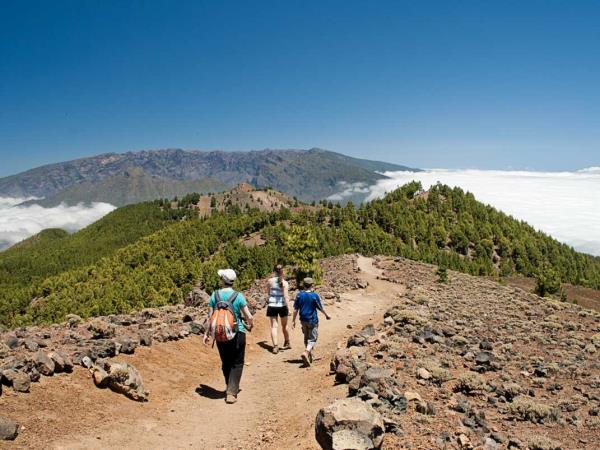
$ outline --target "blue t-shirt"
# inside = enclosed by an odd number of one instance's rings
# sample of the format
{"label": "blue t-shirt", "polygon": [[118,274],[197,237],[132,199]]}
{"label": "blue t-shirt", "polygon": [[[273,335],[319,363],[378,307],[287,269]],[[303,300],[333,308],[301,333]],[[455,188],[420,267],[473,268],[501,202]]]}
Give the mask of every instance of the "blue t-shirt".
{"label": "blue t-shirt", "polygon": [[[238,292],[237,296],[233,303],[233,307],[235,319],[238,324],[238,329],[241,333],[246,331],[241,312],[244,307],[247,306],[247,301],[242,293]],[[219,294],[222,301],[227,301],[234,292],[232,288],[225,288],[219,290]],[[209,307],[214,309],[216,302],[215,292],[213,292],[210,298]]]}
{"label": "blue t-shirt", "polygon": [[303,291],[297,294],[294,304],[294,309],[299,311],[300,319],[302,322],[306,322],[314,324],[318,323],[318,316],[317,309],[323,309],[319,295],[313,291]]}

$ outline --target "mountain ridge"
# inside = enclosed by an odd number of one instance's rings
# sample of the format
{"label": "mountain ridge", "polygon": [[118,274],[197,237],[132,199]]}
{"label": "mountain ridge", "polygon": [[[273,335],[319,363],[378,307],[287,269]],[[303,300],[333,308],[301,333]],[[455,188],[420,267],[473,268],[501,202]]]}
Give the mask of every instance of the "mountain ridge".
{"label": "mountain ridge", "polygon": [[[318,200],[336,192],[341,181],[349,183],[362,182],[371,184],[385,177],[381,172],[396,170],[420,170],[396,164],[360,159],[321,149],[313,148],[308,150],[286,149],[282,150],[270,149],[232,152],[171,149],[118,153],[104,153],[99,155],[46,165],[0,179],[0,195],[14,197],[44,197],[42,204],[52,206],[61,203],[104,201],[120,206],[126,204],[155,199],[159,196],[168,197],[174,194],[181,195],[192,191],[210,192],[232,187],[243,182],[259,187],[272,187],[284,193],[307,201]],[[148,189],[129,187],[126,195],[116,195],[117,190],[123,190],[123,177],[133,170],[141,170],[145,177],[144,184]],[[189,186],[190,182],[197,182],[210,179],[203,188],[196,185]]]}

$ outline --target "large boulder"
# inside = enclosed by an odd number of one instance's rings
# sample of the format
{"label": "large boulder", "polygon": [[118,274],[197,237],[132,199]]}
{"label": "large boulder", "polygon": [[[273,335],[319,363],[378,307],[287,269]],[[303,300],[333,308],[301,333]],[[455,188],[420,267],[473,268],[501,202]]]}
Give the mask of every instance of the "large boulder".
{"label": "large boulder", "polygon": [[141,375],[135,367],[127,363],[107,360],[98,365],[92,365],[90,360],[86,357],[85,361],[90,361],[90,370],[92,374],[94,382],[98,387],[107,387],[116,392],[121,393],[130,398],[137,401],[146,401],[149,394],[144,387]]}
{"label": "large boulder", "polygon": [[348,383],[356,377],[361,375],[367,369],[366,360],[366,353],[363,347],[352,346],[348,348],[342,348],[335,353],[330,364],[331,372],[335,373],[336,381],[339,383]]}
{"label": "large boulder", "polygon": [[18,348],[21,344],[21,340],[15,336],[7,336],[4,340],[4,344],[10,349],[14,349]]}
{"label": "large boulder", "polygon": [[17,437],[18,433],[18,424],[12,420],[0,416],[0,440],[13,440]]}
{"label": "large boulder", "polygon": [[210,298],[209,294],[204,291],[201,286],[196,286],[187,294],[184,300],[185,306],[194,307],[204,306],[208,305]]}
{"label": "large boulder", "polygon": [[29,376],[21,371],[13,369],[7,369],[2,372],[3,380],[7,385],[12,386],[15,391],[24,393],[29,392],[31,381]]}
{"label": "large boulder", "polygon": [[96,318],[89,323],[88,326],[89,331],[92,333],[94,339],[108,339],[114,337],[116,328],[114,324],[109,323],[102,319]]}
{"label": "large boulder", "polygon": [[126,336],[120,336],[115,340],[119,349],[119,353],[128,354],[134,354],[135,350],[139,344],[139,338],[133,338]]}
{"label": "large boulder", "polygon": [[39,351],[35,354],[34,359],[35,365],[37,369],[42,375],[49,376],[53,375],[56,367],[54,362],[45,352]]}
{"label": "large boulder", "polygon": [[394,390],[395,384],[392,370],[376,366],[371,366],[363,373],[360,382],[359,387],[364,387],[366,386],[381,397],[391,399],[400,394]]}
{"label": "large boulder", "polygon": [[316,418],[315,429],[316,440],[324,450],[364,450],[376,448],[380,448],[383,440],[384,430],[384,424],[382,416],[369,405],[357,397],[338,400],[320,410]]}

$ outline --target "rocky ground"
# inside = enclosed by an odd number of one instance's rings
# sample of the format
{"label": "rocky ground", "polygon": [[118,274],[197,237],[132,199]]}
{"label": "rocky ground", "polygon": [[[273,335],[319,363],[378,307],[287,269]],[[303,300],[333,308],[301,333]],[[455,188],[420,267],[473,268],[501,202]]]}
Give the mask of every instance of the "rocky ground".
{"label": "rocky ground", "polygon": [[[268,322],[261,311],[266,301],[265,280],[259,280],[245,292],[257,314],[257,328],[249,337],[245,383],[236,414],[240,416],[230,448],[315,448],[315,416],[318,442],[325,448],[361,448],[406,449],[463,448],[543,450],[597,449],[600,435],[600,314],[578,306],[540,298],[517,288],[450,271],[447,283],[439,283],[434,266],[393,258],[358,258],[354,255],[324,259],[324,282],[318,289],[333,319],[322,324],[316,363],[309,370],[298,371],[301,335],[294,329],[292,352],[272,356],[268,336]],[[203,332],[207,295],[198,287],[186,298],[186,304],[84,321],[73,315],[65,324],[16,330],[0,335],[0,369],[3,392],[0,401],[0,435],[25,448],[53,447],[58,448],[159,448],[176,443],[182,447],[213,448],[217,439],[205,419],[206,411],[225,420],[232,412],[212,388],[220,384],[216,351],[200,345],[197,335]],[[142,402],[135,402],[117,394],[95,388],[91,378],[116,382],[115,390]],[[125,390],[140,375],[149,389]],[[198,381],[209,384],[209,396],[194,392]],[[129,372],[129,364],[140,371]]]}
{"label": "rocky ground", "polygon": [[[380,278],[406,286],[406,294],[397,297],[395,304],[375,327],[369,326],[351,338],[332,360],[332,368],[339,383],[348,383],[349,396],[361,399],[381,415],[386,431],[383,447],[420,449],[443,448],[527,449],[534,450],[598,449],[600,442],[600,314],[571,304],[544,299],[516,288],[507,287],[488,280],[450,271],[448,283],[438,283],[435,267],[402,259],[380,258],[375,264],[384,272]],[[360,438],[377,439],[377,427],[369,422],[368,432]]]}
{"label": "rocky ground", "polygon": [[[140,374],[135,367],[113,360],[123,355],[132,355],[142,347],[150,347],[163,343],[183,340],[205,332],[208,294],[197,286],[187,296],[184,304],[148,309],[138,312],[83,320],[72,314],[65,323],[44,327],[40,326],[17,329],[0,334],[0,412],[3,398],[8,402],[28,402],[32,384],[54,375],[68,376],[79,366],[88,369],[95,384],[102,387],[108,387],[137,401],[147,401],[148,397]],[[356,256],[344,256],[322,260],[325,275],[320,290],[325,304],[331,305],[340,302],[340,294],[345,290],[358,288],[361,283],[356,274]],[[255,314],[265,307],[267,299],[265,291],[266,280],[257,280],[249,289],[244,291]],[[17,435],[18,426],[13,419],[0,414],[0,439],[14,439]],[[91,379],[88,388],[95,389]],[[291,295],[296,295],[293,283]]]}

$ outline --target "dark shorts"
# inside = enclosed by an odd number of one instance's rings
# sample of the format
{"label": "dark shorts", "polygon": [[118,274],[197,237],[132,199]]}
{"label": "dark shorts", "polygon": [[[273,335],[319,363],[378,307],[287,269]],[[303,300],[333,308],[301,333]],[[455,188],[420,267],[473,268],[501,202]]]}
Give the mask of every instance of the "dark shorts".
{"label": "dark shorts", "polygon": [[267,309],[266,315],[269,317],[287,317],[289,314],[289,310],[287,306],[279,307],[268,306]]}

